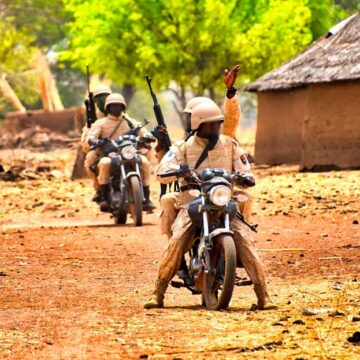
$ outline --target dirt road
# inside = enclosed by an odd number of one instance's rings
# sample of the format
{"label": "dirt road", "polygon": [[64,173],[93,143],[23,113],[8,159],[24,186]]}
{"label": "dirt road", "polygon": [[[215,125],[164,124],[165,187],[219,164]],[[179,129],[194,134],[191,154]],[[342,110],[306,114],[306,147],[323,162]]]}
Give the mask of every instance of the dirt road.
{"label": "dirt road", "polygon": [[[346,341],[356,331],[360,331],[360,265],[359,202],[360,188],[357,172],[342,172],[322,174],[297,174],[293,168],[258,169],[259,184],[254,194],[257,198],[253,220],[260,223],[260,231],[256,238],[256,244],[267,269],[271,294],[280,307],[278,311],[252,312],[248,310],[255,298],[251,287],[237,287],[229,311],[211,312],[199,307],[200,299],[184,290],[169,289],[166,298],[166,309],[144,311],[141,306],[151,292],[160,255],[166,241],[159,233],[157,214],[146,215],[144,227],[135,229],[131,226],[115,227],[107,215],[98,214],[96,206],[89,201],[91,190],[88,182],[71,182],[64,180],[40,181],[26,181],[0,184],[0,195],[3,200],[1,213],[0,296],[0,358],[15,359],[124,359],[131,358],[208,359],[257,358],[261,359],[360,358],[360,347]],[[304,315],[321,307],[322,314]]]}

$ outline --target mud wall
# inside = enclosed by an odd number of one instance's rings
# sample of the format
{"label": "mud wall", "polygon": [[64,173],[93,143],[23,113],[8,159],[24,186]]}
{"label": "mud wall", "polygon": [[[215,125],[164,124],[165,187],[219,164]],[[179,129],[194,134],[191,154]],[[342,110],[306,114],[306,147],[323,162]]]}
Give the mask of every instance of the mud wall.
{"label": "mud wall", "polygon": [[301,168],[305,169],[336,168],[360,168],[360,80],[357,81],[333,83],[329,84],[318,84],[307,87],[307,111],[304,119],[302,131],[303,146],[302,153]]}
{"label": "mud wall", "polygon": [[283,91],[258,93],[258,104],[257,127],[255,149],[255,164],[262,164],[277,165],[282,164],[299,164],[301,160],[301,145],[302,123],[306,106],[306,89],[299,89],[291,91]]}
{"label": "mud wall", "polygon": [[70,131],[79,130],[84,122],[84,112],[82,108],[74,108],[58,111],[49,112],[42,110],[36,110],[24,112],[12,112],[7,114],[4,125],[6,130],[16,133],[30,127],[38,126],[49,129],[55,132],[66,133]]}

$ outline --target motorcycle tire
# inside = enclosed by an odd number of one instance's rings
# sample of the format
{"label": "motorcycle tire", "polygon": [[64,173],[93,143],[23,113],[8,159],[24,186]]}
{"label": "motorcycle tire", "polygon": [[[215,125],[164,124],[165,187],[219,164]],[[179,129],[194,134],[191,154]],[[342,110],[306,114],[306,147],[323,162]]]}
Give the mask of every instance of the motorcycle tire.
{"label": "motorcycle tire", "polygon": [[139,177],[133,176],[129,178],[129,211],[132,217],[134,222],[134,226],[142,226],[142,221],[143,211],[142,207],[143,201],[143,195],[140,182],[138,178]]}
{"label": "motorcycle tire", "polygon": [[210,263],[212,271],[204,275],[203,300],[207,308],[211,310],[219,310],[227,308],[231,300],[234,288],[236,273],[236,250],[233,238],[228,235],[220,235],[214,239],[213,243],[214,245],[210,255]]}

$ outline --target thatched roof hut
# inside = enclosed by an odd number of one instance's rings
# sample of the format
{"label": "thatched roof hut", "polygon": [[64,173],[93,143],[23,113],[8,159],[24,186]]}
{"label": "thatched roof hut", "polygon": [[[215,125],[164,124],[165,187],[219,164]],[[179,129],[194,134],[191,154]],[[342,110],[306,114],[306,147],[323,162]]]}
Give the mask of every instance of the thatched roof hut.
{"label": "thatched roof hut", "polygon": [[258,125],[256,142],[255,159],[257,163],[279,164],[284,163],[300,163],[303,168],[311,169],[325,167],[335,167],[339,168],[360,167],[360,13],[357,13],[338,24],[324,36],[313,43],[303,52],[278,68],[268,73],[244,89],[258,93]]}

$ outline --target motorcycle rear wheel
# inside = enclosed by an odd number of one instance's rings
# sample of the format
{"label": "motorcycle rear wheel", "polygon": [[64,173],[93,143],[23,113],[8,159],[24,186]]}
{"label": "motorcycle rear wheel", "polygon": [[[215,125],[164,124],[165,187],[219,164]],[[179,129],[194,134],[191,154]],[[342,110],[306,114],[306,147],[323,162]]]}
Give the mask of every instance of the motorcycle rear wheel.
{"label": "motorcycle rear wheel", "polygon": [[139,177],[133,176],[129,178],[129,212],[131,213],[134,223],[135,226],[142,226],[142,221],[143,211],[142,207],[143,199],[143,195],[140,182],[138,178]]}
{"label": "motorcycle rear wheel", "polygon": [[214,245],[210,257],[210,263],[212,271],[207,274],[204,274],[203,299],[206,307],[211,310],[219,310],[227,308],[231,300],[233,292],[236,274],[236,250],[233,238],[228,235],[220,235],[214,239]]}

